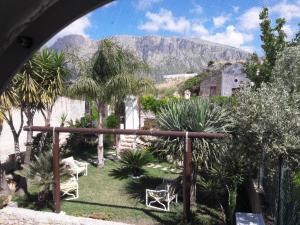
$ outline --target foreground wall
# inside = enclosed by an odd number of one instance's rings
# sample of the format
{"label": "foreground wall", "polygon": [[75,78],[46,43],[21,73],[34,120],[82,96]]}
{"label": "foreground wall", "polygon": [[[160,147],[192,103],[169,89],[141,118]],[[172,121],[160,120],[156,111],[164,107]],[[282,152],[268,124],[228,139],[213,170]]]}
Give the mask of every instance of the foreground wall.
{"label": "foreground wall", "polygon": [[[51,119],[51,126],[60,126],[60,119],[62,114],[65,113],[67,114],[67,121],[71,119],[74,120],[79,118],[83,116],[85,111],[85,105],[84,101],[72,100],[64,97],[60,97],[56,102],[53,108],[53,113]],[[4,120],[3,128],[2,132],[0,136],[0,159],[2,162],[6,160],[9,155],[14,153],[14,146],[13,137],[10,128]],[[20,126],[20,110],[13,110],[13,117],[16,129]],[[39,113],[37,113],[34,118],[34,125],[38,125],[43,126],[44,124],[44,120],[43,116]],[[26,132],[22,131],[20,138],[20,147],[21,151],[25,151]],[[63,142],[68,134],[60,134],[60,141]],[[24,115],[24,125],[26,125],[26,118]]]}
{"label": "foreground wall", "polygon": [[70,216],[61,214],[55,214],[55,213],[35,211],[27,209],[10,207],[6,207],[0,210],[0,225],[6,225],[10,224],[17,225],[127,225],[122,223],[113,222],[86,218]]}

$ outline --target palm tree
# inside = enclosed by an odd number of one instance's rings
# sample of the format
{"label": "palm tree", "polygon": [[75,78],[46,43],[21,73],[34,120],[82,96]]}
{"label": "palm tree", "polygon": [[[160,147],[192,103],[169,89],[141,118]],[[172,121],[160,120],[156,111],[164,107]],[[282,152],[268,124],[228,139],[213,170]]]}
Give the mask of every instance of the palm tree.
{"label": "palm tree", "polygon": [[[9,126],[12,132],[14,141],[14,146],[16,158],[17,163],[21,163],[20,148],[19,141],[19,137],[21,133],[24,121],[23,116],[23,111],[20,107],[20,100],[14,85],[15,80],[13,80],[8,86],[6,90],[0,95],[0,119],[6,121]],[[17,128],[15,127],[12,112],[13,108],[19,108],[20,110],[20,126]]]}
{"label": "palm tree", "polygon": [[[156,116],[157,121],[161,129],[166,130],[178,131],[207,132],[227,132],[228,125],[230,125],[226,118],[225,110],[205,99],[196,98],[198,99],[171,101],[159,111]],[[198,169],[203,166],[206,167],[212,162],[218,159],[220,153],[221,155],[222,148],[216,148],[215,143],[206,139],[195,139],[192,146],[193,152],[193,182],[195,187]],[[162,138],[157,147],[159,148],[164,155],[171,155],[175,161],[183,161],[183,152],[185,148],[184,139],[168,137],[169,138]],[[193,191],[193,201],[195,201],[195,188]]]}
{"label": "palm tree", "polygon": [[[46,125],[50,125],[50,118],[53,106],[58,96],[62,94],[64,81],[68,71],[64,67],[64,58],[63,54],[52,51],[48,49],[43,49],[43,50],[34,55],[21,69],[19,73],[15,77],[15,84],[18,91],[18,95],[21,96],[20,105],[27,119],[27,126],[32,126],[34,116],[37,111],[41,111],[44,116]],[[31,145],[33,133],[32,131],[27,131],[27,142],[25,156],[25,164],[30,163],[31,151]]]}
{"label": "palm tree", "polygon": [[[35,156],[35,160],[33,160],[30,164],[26,165],[24,165],[22,170],[20,170],[16,171],[16,174],[20,175],[29,179],[35,184],[39,187],[38,200],[38,205],[39,207],[43,207],[46,205],[49,198],[49,194],[53,184],[54,179],[53,172],[53,162],[52,164],[53,158],[52,151],[46,151],[41,153],[40,152],[39,156]],[[60,163],[60,171],[61,181],[65,181],[69,175],[63,164],[64,163]]]}
{"label": "palm tree", "polygon": [[[68,94],[74,97],[79,97],[86,100],[92,100],[97,107],[99,116],[98,121],[98,128],[104,128],[104,119],[106,112],[106,104],[113,103],[117,104],[125,99],[128,95],[132,93],[132,75],[138,71],[145,68],[145,65],[140,61],[131,53],[123,49],[109,39],[105,39],[100,44],[98,50],[91,61],[87,63],[79,62],[77,68],[79,68],[81,75],[68,89]],[[98,134],[98,166],[103,168],[104,164],[103,152],[104,154],[103,141],[103,134]]]}

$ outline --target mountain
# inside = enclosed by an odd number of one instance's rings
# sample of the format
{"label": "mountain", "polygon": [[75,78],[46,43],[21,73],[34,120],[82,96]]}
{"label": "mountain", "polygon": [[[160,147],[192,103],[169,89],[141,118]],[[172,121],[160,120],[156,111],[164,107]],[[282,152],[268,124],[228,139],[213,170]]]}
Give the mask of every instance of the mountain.
{"label": "mountain", "polygon": [[[114,36],[110,38],[118,43],[123,47],[131,51],[153,68],[152,73],[157,75],[182,73],[191,72],[200,72],[207,67],[208,61],[213,61],[218,62],[223,61],[229,61],[233,62],[238,61],[244,61],[249,55],[249,53],[243,50],[233,47],[210,42],[197,38],[172,37],[152,36]],[[74,49],[82,56],[90,57],[97,51],[97,46],[101,40],[94,40],[78,35],[68,35],[57,40],[51,48],[55,49],[59,51],[65,48]]]}

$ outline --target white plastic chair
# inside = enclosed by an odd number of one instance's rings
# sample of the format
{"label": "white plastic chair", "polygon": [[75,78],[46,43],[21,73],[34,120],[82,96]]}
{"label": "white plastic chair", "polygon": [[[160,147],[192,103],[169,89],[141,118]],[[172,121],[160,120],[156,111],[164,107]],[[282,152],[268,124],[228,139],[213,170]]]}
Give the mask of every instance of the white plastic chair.
{"label": "white plastic chair", "polygon": [[78,178],[79,174],[84,173],[84,176],[87,176],[88,174],[88,163],[82,162],[80,162],[76,160],[72,157],[68,157],[68,158],[63,159],[62,162],[71,173],[72,175],[76,175],[75,176],[78,181]]}
{"label": "white plastic chair", "polygon": [[66,198],[66,200],[70,200],[77,199],[79,196],[79,186],[77,181],[75,177],[73,175],[71,178],[66,181],[61,183],[60,186],[60,187],[62,194],[61,196],[67,195],[72,197],[69,198]]}
{"label": "white plastic chair", "polygon": [[[157,187],[156,186],[156,190],[146,189],[146,206],[152,208],[165,211],[169,211],[170,209],[170,204],[174,199],[177,204],[178,200],[178,195],[176,192],[176,187],[174,183],[175,182],[169,182],[163,181],[163,183]],[[157,206],[153,205],[155,204],[159,205]],[[152,201],[149,200],[152,199]]]}

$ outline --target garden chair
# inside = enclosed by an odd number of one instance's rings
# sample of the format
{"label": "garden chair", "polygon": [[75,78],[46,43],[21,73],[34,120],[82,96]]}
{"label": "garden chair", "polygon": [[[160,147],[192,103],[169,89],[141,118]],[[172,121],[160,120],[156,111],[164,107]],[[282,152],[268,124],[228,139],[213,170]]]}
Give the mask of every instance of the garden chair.
{"label": "garden chair", "polygon": [[71,177],[71,178],[66,181],[61,183],[60,185],[61,193],[62,191],[62,196],[67,195],[71,196],[70,198],[66,198],[66,200],[70,200],[77,199],[79,196],[79,187],[78,182],[74,176]]}
{"label": "garden chair", "polygon": [[69,157],[64,159],[63,158],[62,162],[71,173],[72,175],[76,175],[75,176],[78,181],[78,178],[79,174],[84,173],[84,174],[86,177],[88,173],[87,166],[88,168],[88,163],[82,162],[80,162],[76,160],[72,157]]}
{"label": "garden chair", "polygon": [[[175,181],[165,180],[164,180],[161,185],[157,186],[155,190],[147,189],[146,190],[146,206],[149,207],[165,211],[169,211],[170,209],[170,204],[174,199],[177,204],[178,200],[178,195],[176,192],[177,186]],[[149,200],[152,199],[152,201]],[[157,206],[154,205],[156,204]]]}

